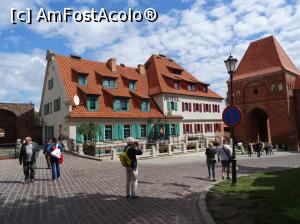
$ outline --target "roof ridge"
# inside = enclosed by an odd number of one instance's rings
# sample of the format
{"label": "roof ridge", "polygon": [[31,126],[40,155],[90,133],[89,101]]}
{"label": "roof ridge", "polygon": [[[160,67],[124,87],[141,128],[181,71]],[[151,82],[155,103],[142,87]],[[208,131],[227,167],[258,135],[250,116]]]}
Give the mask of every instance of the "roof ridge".
{"label": "roof ridge", "polygon": [[[300,73],[298,69],[291,59],[289,57],[275,37],[271,36],[273,37],[272,39],[274,43],[275,49],[276,47],[276,52],[280,62],[282,68],[289,71],[291,70],[285,65],[285,62],[284,62],[282,57],[281,56],[285,57],[288,61],[290,64],[291,62],[292,69],[296,69],[294,70],[299,73],[297,74],[300,75]],[[292,71],[291,71],[291,72],[295,73]]]}

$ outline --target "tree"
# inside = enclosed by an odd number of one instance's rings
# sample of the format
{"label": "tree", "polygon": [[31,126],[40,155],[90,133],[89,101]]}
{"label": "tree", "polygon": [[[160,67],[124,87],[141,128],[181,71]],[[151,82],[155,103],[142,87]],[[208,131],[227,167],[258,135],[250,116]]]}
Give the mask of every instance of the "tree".
{"label": "tree", "polygon": [[86,143],[86,140],[89,138],[91,142],[94,142],[95,138],[96,135],[100,133],[100,129],[99,128],[95,123],[91,122],[87,123],[84,123],[79,126],[79,133],[83,135],[84,137],[84,143]]}
{"label": "tree", "polygon": [[40,126],[41,125],[40,122],[40,116],[39,112],[34,111],[34,125],[36,126]]}

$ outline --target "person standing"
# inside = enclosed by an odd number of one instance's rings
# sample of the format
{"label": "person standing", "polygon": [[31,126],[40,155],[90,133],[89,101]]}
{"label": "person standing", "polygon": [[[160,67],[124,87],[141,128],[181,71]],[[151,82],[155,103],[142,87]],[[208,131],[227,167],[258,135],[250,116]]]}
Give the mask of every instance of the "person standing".
{"label": "person standing", "polygon": [[60,150],[60,154],[62,150],[62,148],[61,144],[58,144],[57,138],[53,137],[51,140],[51,144],[49,144],[48,149],[48,151],[50,155],[50,160],[52,172],[52,180],[55,181],[59,179],[60,177],[60,158],[57,158],[52,155],[51,156],[51,151],[52,152],[57,149]]}
{"label": "person standing", "polygon": [[44,147],[43,154],[44,154],[47,165],[47,167],[49,170],[51,166],[50,159],[50,155],[48,151],[48,148],[51,143],[50,139],[45,145]]}
{"label": "person standing", "polygon": [[31,137],[26,137],[25,142],[21,147],[19,158],[19,162],[21,166],[23,163],[23,170],[25,177],[24,182],[25,184],[30,182],[33,183],[35,174],[34,168],[36,160],[36,152],[39,150],[38,147],[37,143],[32,142],[32,141]]}
{"label": "person standing", "polygon": [[262,143],[258,140],[257,139],[256,147],[257,153],[257,157],[260,158],[262,149]]}
{"label": "person standing", "polygon": [[[215,148],[214,147],[212,142],[209,142],[208,146],[209,146],[206,150],[205,155],[206,153],[206,159],[208,170],[209,177],[208,175],[207,179],[209,180],[216,181],[215,176],[215,165],[216,161],[215,156],[217,152]],[[212,177],[213,179],[210,178]]]}
{"label": "person standing", "polygon": [[253,147],[252,143],[249,143],[248,146],[248,156],[251,157],[252,157],[252,151]]}
{"label": "person standing", "polygon": [[222,170],[222,179],[224,179],[225,173],[226,172],[227,179],[230,179],[230,172],[231,154],[231,149],[227,146],[223,144],[224,145],[219,146],[217,151],[218,159],[219,163],[221,160]]}
{"label": "person standing", "polygon": [[137,186],[138,182],[137,178],[138,174],[138,165],[136,155],[142,155],[142,151],[139,147],[137,141],[135,144],[134,140],[135,141],[133,137],[128,137],[127,140],[127,145],[124,150],[124,152],[126,152],[128,156],[131,161],[131,165],[128,167],[126,167],[126,195],[128,199],[134,198],[138,197],[136,195]]}

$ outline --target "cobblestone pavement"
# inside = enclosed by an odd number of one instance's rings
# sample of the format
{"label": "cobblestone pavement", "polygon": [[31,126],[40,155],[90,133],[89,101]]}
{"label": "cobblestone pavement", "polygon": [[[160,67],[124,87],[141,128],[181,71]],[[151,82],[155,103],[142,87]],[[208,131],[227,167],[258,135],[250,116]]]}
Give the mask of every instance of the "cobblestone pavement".
{"label": "cobblestone pavement", "polygon": [[[197,205],[198,194],[210,183],[205,180],[207,172],[203,153],[193,153],[187,155],[159,158],[152,160],[141,160],[139,170],[139,184],[138,193],[141,198],[129,200],[125,199],[125,171],[119,162],[113,162],[109,161],[103,162],[85,159],[69,155],[65,155],[65,161],[62,167],[62,176],[60,181],[56,182],[50,181],[51,175],[46,166],[44,158],[40,155],[38,162],[38,166],[35,183],[24,185],[22,169],[17,160],[10,160],[0,161],[0,224],[27,223],[41,223],[45,224],[62,223],[82,223],[86,224],[99,223],[175,223],[203,223]],[[300,153],[277,153],[273,156],[264,156],[260,159],[253,157],[240,156],[238,161],[240,173],[256,172],[281,169],[300,166]],[[218,164],[217,173],[219,179],[220,169]]]}

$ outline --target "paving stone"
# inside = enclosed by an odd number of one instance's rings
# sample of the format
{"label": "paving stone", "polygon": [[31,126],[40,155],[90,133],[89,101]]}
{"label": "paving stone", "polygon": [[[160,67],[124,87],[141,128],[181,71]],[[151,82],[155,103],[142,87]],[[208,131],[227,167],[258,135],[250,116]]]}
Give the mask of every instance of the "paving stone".
{"label": "paving stone", "polygon": [[[205,159],[201,153],[193,154],[139,161],[139,184],[138,189],[139,199],[129,200],[125,199],[125,170],[118,161],[100,161],[90,160],[69,155],[65,155],[65,161],[61,168],[62,177],[56,182],[51,181],[51,170],[47,169],[44,157],[40,155],[37,166],[35,183],[24,185],[22,169],[17,160],[0,160],[0,223],[18,224],[23,223],[44,223],[81,223],[85,224],[102,223],[171,223],[203,223],[197,204],[199,193],[210,183],[206,181],[207,171]],[[264,156],[259,159],[255,157],[249,158],[241,155],[238,159],[239,173],[248,173],[282,169],[300,166],[300,153],[278,153],[273,156]],[[220,179],[220,166],[218,163],[216,173]]]}

